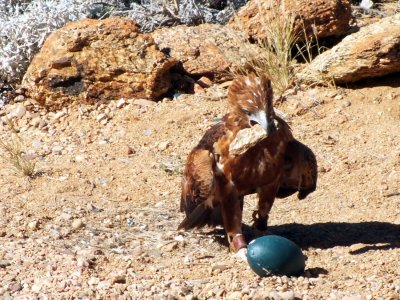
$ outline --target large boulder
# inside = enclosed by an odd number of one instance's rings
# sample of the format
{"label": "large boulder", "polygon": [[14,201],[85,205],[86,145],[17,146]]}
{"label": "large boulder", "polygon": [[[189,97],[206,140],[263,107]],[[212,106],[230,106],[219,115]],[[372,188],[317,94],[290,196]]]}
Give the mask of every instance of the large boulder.
{"label": "large boulder", "polygon": [[159,47],[163,52],[167,53],[182,63],[183,67],[188,74],[192,76],[203,76],[211,77],[216,82],[220,82],[231,78],[231,73],[228,71],[236,71],[244,68],[249,57],[256,57],[261,50],[260,48],[247,42],[243,34],[228,27],[216,24],[202,24],[198,26],[192,27],[184,25],[168,28],[163,28],[153,32],[152,36]]}
{"label": "large boulder", "polygon": [[27,89],[30,96],[49,108],[56,109],[74,101],[87,101],[91,102],[116,99],[123,97],[144,97],[154,100],[167,92],[171,84],[169,71],[177,62],[159,50],[150,35],[139,33],[138,27],[134,21],[118,17],[101,20],[86,19],[70,23],[50,35],[45,42],[40,52],[35,56],[26,73],[23,80],[23,87]]}
{"label": "large boulder", "polygon": [[386,75],[391,73],[400,72],[400,13],[393,16],[384,18],[380,21],[364,27],[357,32],[344,38],[341,42],[331,49],[321,54],[306,67],[302,72],[298,74],[299,78],[311,81],[330,78],[338,84],[353,82],[363,79]]}
{"label": "large boulder", "polygon": [[304,40],[304,32],[306,32],[308,37],[319,38],[334,36],[342,36],[348,31],[351,18],[351,0],[316,0],[312,1],[306,0],[251,0],[243,7],[239,11],[236,15],[232,17],[229,23],[232,27],[246,31],[248,35],[254,39],[261,39],[265,38],[268,32],[267,27],[277,18],[286,18],[290,13],[294,18],[294,31],[297,35],[299,40]]}

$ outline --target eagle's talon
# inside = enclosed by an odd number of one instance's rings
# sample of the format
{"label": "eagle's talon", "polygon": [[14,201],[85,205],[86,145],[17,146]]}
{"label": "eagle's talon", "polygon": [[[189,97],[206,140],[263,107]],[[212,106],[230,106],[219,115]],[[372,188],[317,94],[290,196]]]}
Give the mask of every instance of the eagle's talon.
{"label": "eagle's talon", "polygon": [[230,249],[234,252],[238,252],[239,250],[247,248],[247,244],[245,240],[243,235],[241,234],[236,234],[232,239],[230,243]]}

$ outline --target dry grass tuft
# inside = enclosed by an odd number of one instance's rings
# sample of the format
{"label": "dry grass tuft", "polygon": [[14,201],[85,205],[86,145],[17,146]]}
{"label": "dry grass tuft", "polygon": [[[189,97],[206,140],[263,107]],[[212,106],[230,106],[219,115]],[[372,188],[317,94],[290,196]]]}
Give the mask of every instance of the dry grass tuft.
{"label": "dry grass tuft", "polygon": [[[262,24],[268,24],[265,28],[265,38],[259,38],[255,43],[263,50],[257,53],[250,47],[251,45],[242,44],[245,49],[247,63],[246,67],[233,71],[233,76],[241,75],[245,75],[250,72],[254,72],[258,75],[267,74],[271,80],[276,95],[280,97],[288,87],[293,83],[294,77],[292,62],[292,50],[298,39],[294,31],[295,19],[294,15],[284,11],[284,7],[279,5],[270,0],[268,6],[271,12],[271,17],[262,19]],[[261,7],[259,7],[260,15],[263,16],[261,12]],[[238,23],[237,28],[242,27]]]}
{"label": "dry grass tuft", "polygon": [[[306,33],[306,28],[303,26],[302,32],[296,34],[295,29],[296,16],[293,13],[286,11],[285,6],[276,4],[276,2],[269,0],[268,7],[270,17],[266,17],[261,11],[261,7],[259,7],[259,15],[263,16],[262,23],[267,24],[264,29],[266,38],[258,39],[255,44],[262,50],[258,52],[254,51],[253,45],[249,42],[243,43],[243,40],[241,44],[245,51],[246,66],[235,70],[231,70],[233,76],[244,75],[254,71],[257,75],[267,74],[271,80],[274,90],[277,99],[281,98],[286,90],[298,82],[296,73],[299,69],[299,64],[295,63],[297,58],[308,64],[312,61],[315,53],[320,54],[322,49],[319,44],[315,32],[313,37]],[[313,83],[333,86],[331,78],[314,78]],[[237,29],[241,27],[240,24],[236,24]],[[301,37],[302,42],[298,43]]]}
{"label": "dry grass tuft", "polygon": [[25,153],[24,148],[24,144],[22,139],[19,135],[12,121],[11,120],[7,121],[12,133],[12,137],[7,142],[0,140],[0,147],[6,152],[7,156],[5,159],[14,167],[16,171],[24,176],[33,177],[35,173],[35,168],[36,164],[34,161],[26,159],[24,155]]}

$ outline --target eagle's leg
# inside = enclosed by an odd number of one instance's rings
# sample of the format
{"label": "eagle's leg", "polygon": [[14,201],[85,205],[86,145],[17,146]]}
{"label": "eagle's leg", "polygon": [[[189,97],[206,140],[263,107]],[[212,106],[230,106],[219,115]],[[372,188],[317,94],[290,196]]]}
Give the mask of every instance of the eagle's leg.
{"label": "eagle's leg", "polygon": [[258,205],[258,210],[253,213],[253,227],[262,232],[264,232],[267,230],[267,226],[269,213],[273,205],[275,198],[277,187],[274,183],[257,189],[257,193],[259,198]]}
{"label": "eagle's leg", "polygon": [[221,210],[225,231],[226,231],[231,251],[237,252],[241,249],[247,247],[247,244],[242,233],[242,203],[241,198],[234,193],[232,193],[222,201],[221,206]]}

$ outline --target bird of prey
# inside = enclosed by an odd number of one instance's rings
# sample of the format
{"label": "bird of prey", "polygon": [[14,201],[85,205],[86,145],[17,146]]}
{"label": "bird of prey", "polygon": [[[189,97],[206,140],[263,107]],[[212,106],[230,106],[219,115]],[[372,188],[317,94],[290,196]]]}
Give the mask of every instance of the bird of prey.
{"label": "bird of prey", "polygon": [[[187,159],[182,181],[182,190],[180,208],[187,215],[178,228],[187,230],[208,225],[212,226],[223,225],[232,251],[237,252],[248,247],[242,232],[242,222],[243,200],[245,195],[258,193],[258,209],[253,213],[254,227],[261,231],[266,230],[268,215],[276,197],[286,197],[297,192],[300,200],[316,189],[317,172],[315,156],[308,147],[294,139],[289,126],[284,120],[276,115],[273,106],[273,93],[270,79],[264,75],[259,77],[251,73],[247,76],[240,76],[233,81],[228,91],[228,100],[230,112],[223,117],[221,121],[208,129],[198,144],[190,153]],[[230,145],[240,131],[256,125],[261,125],[267,136],[258,141],[243,153],[238,155],[230,152]]]}

